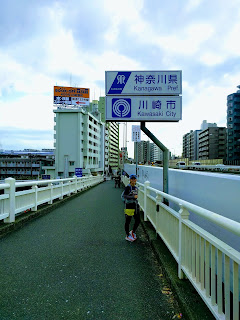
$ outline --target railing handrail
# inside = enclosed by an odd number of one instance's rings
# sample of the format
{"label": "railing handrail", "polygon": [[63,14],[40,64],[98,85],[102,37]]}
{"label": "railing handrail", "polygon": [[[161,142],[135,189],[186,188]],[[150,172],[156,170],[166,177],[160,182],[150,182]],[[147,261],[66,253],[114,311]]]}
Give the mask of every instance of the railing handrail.
{"label": "railing handrail", "polygon": [[6,189],[10,187],[10,185],[6,183],[2,183],[1,185],[0,183],[0,189]]}
{"label": "railing handrail", "polygon": [[75,179],[80,180],[88,178],[91,178],[91,176],[87,177],[79,177],[73,176],[75,177],[59,179],[45,180],[30,181],[22,182],[16,182],[15,185],[17,187],[32,186],[44,184],[57,183],[59,183],[67,181],[74,181]]}
{"label": "railing handrail", "polygon": [[[5,223],[10,223],[15,221],[16,214],[22,214],[29,210],[33,211],[37,211],[38,206],[45,203],[52,204],[55,199],[62,199],[65,195],[69,196],[73,193],[77,193],[79,190],[83,190],[99,183],[104,180],[102,175],[97,176],[93,176],[79,177],[75,176],[67,178],[61,179],[39,180],[35,180],[18,182],[13,178],[10,177],[5,179],[5,183],[0,184],[0,189],[4,190],[4,194],[0,194],[0,220],[4,220]],[[21,187],[28,187],[29,190],[19,191],[17,190]]]}
{"label": "railing handrail", "polygon": [[[240,256],[240,252],[229,245],[193,222],[189,220],[189,214],[192,212],[229,231],[233,234],[240,235],[240,223],[237,222],[184,200],[178,198],[151,187],[149,180],[143,183],[137,183],[139,190],[139,203],[144,215],[144,221],[149,221],[152,225],[175,259],[178,265],[178,276],[180,280],[186,276],[214,315],[216,319],[239,319],[239,291],[240,281],[239,276]],[[169,200],[172,204],[176,204],[179,208],[171,208],[165,204],[165,200]],[[129,183],[129,179],[125,176],[121,179],[125,185]]]}
{"label": "railing handrail", "polygon": [[174,196],[172,196],[161,191],[151,187],[147,187],[147,190],[152,191],[173,202],[177,204],[181,207],[185,207],[187,209],[208,220],[227,230],[232,232],[237,235],[240,236],[240,223],[238,222],[225,217],[196,205],[181,199]]}

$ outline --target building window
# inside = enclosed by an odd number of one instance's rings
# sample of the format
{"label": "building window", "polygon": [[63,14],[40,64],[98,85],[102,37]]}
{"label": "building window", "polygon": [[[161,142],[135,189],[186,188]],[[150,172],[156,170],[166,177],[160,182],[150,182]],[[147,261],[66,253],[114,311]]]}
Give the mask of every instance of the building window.
{"label": "building window", "polygon": [[74,166],[75,161],[74,163],[74,161],[69,161],[69,165],[72,166]]}

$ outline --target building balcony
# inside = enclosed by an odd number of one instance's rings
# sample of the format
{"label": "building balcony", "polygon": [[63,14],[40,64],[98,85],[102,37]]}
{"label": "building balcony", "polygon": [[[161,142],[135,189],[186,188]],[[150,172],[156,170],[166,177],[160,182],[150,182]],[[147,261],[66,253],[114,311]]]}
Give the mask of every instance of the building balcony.
{"label": "building balcony", "polygon": [[221,145],[221,146],[226,144],[226,141],[223,141],[219,140],[219,145]]}
{"label": "building balcony", "polygon": [[17,166],[16,163],[12,164],[13,163],[7,163],[6,162],[5,167],[10,168],[15,168]]}
{"label": "building balcony", "polygon": [[209,140],[209,136],[205,136],[207,137],[203,137],[199,138],[199,143],[201,143],[205,142]]}
{"label": "building balcony", "polygon": [[32,171],[32,175],[39,175],[40,172],[38,171]]}
{"label": "building balcony", "polygon": [[233,132],[233,136],[236,140],[236,138],[240,138],[240,133],[236,132]]}

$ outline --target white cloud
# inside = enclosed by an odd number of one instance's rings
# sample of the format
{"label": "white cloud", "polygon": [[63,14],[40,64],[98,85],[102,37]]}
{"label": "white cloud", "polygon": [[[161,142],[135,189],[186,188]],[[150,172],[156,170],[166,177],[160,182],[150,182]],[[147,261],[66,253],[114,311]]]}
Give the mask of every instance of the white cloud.
{"label": "white cloud", "polygon": [[144,28],[144,22],[141,18],[140,13],[143,8],[143,4],[144,4],[143,0],[123,0],[118,2],[110,0],[104,0],[104,6],[106,13],[107,11],[111,18],[111,24],[108,28],[104,36],[105,40],[107,40],[111,45],[117,44],[118,37],[124,25],[127,25],[129,33],[141,33]]}
{"label": "white cloud", "polygon": [[[72,86],[89,87],[92,99],[104,94],[105,70],[142,70],[183,69],[183,120],[178,123],[147,124],[163,143],[181,153],[182,135],[191,130],[199,129],[202,121],[215,122],[222,125],[226,116],[226,96],[235,91],[240,78],[238,70],[240,49],[238,40],[240,27],[240,11],[239,0],[233,0],[226,6],[224,2],[214,0],[209,3],[205,0],[189,0],[181,5],[181,11],[171,10],[178,7],[179,1],[172,0],[171,4],[157,1],[151,6],[144,0],[126,0],[120,1],[104,0],[101,6],[97,5],[98,1],[91,2],[91,16],[81,20],[85,11],[75,6],[77,2],[72,0],[68,3],[57,1],[43,7],[38,3],[36,25],[32,33],[22,27],[23,33],[19,33],[16,42],[4,44],[0,43],[0,126],[15,126],[20,128],[53,130],[52,90],[54,85],[70,85],[69,81],[72,76]],[[21,27],[17,21],[11,21],[11,33]],[[32,8],[29,3],[29,12],[36,11],[36,7]],[[76,9],[71,17],[71,6]],[[90,37],[91,32],[91,44],[87,43]],[[29,29],[32,20],[28,20]],[[5,28],[1,20],[0,27]],[[226,69],[231,64],[231,70]],[[92,22],[93,16],[97,21]],[[8,19],[12,17],[10,11]]]}
{"label": "white cloud", "polygon": [[20,98],[15,101],[7,102],[0,101],[0,110],[1,114],[0,121],[0,126],[7,126],[12,127],[13,125],[20,128],[31,129],[52,129],[54,124],[53,119],[53,97],[40,95],[32,95],[28,95]]}
{"label": "white cloud", "polygon": [[[228,34],[225,35],[223,41],[223,48],[225,52],[226,52],[228,56],[235,56],[239,57],[240,49],[240,44],[238,40],[240,35],[240,22],[238,22],[229,30]],[[240,13],[238,16],[240,21]]]}
{"label": "white cloud", "polygon": [[186,5],[186,13],[192,12],[192,11],[196,10],[203,1],[204,0],[189,0],[187,4]]}
{"label": "white cloud", "polygon": [[220,55],[216,52],[206,52],[200,56],[200,61],[206,65],[211,66],[213,66],[224,62],[224,57]]}
{"label": "white cloud", "polygon": [[149,39],[152,43],[156,43],[166,54],[175,55],[180,55],[191,56],[195,54],[201,50],[201,46],[212,36],[214,32],[214,27],[207,23],[196,23],[179,30],[176,34],[164,36],[160,36],[153,32],[153,36]]}

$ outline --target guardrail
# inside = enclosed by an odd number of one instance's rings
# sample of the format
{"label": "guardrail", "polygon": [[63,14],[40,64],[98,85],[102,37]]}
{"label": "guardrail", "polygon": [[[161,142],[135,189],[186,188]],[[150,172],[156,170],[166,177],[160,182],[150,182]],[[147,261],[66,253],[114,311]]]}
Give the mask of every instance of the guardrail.
{"label": "guardrail", "polygon": [[[210,211],[150,187],[150,182],[146,181],[144,184],[138,183],[138,201],[140,206],[144,213],[144,221],[149,220],[175,259],[178,264],[178,277],[181,279],[187,277],[208,307],[216,319],[239,320],[239,279],[240,253],[222,241],[189,220],[189,212],[194,213],[239,236],[240,236],[240,223],[234,221]],[[123,175],[122,180],[125,186],[129,183],[129,179]],[[179,207],[179,211],[176,211],[171,208],[171,204],[175,204]],[[170,206],[165,205],[163,202],[164,198],[168,200]]]}
{"label": "guardrail", "polygon": [[[5,179],[5,183],[0,184],[0,220],[4,220],[5,223],[10,223],[15,221],[15,216],[28,210],[37,211],[38,206],[45,203],[52,204],[54,199],[62,199],[66,195],[70,196],[71,193],[76,193],[102,182],[104,180],[103,176],[92,176],[79,178],[75,176],[71,178],[51,180],[32,181],[22,182],[16,182],[16,180],[12,178]],[[17,188],[22,188],[25,187],[29,187],[29,189],[21,191],[17,191]]]}
{"label": "guardrail", "polygon": [[175,169],[179,169],[191,170],[204,171],[219,172],[228,173],[235,173],[239,174],[240,172],[240,166],[236,166],[220,165],[183,165],[178,168]]}

